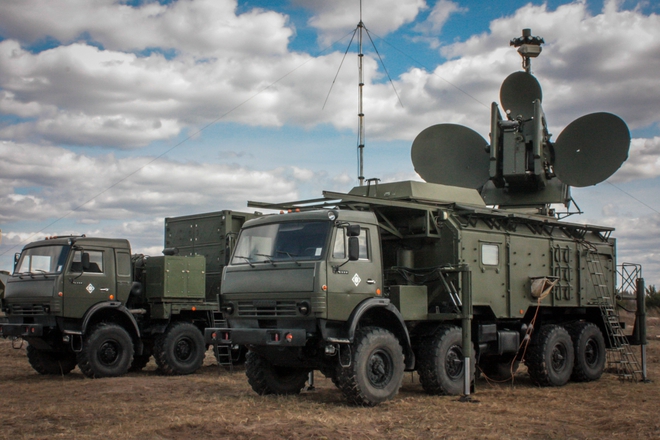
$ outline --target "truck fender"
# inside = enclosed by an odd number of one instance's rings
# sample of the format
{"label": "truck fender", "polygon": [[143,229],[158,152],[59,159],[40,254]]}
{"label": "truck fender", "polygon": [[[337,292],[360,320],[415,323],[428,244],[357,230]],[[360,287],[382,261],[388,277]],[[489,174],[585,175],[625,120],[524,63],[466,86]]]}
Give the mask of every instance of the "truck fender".
{"label": "truck fender", "polygon": [[83,318],[81,329],[82,334],[85,334],[88,326],[95,314],[105,309],[113,309],[125,316],[132,325],[138,342],[140,341],[141,336],[138,324],[134,317],[122,303],[118,301],[109,301],[105,302],[97,303],[88,310]]}
{"label": "truck fender", "polygon": [[386,298],[377,298],[375,297],[366,299],[357,305],[351,314],[348,320],[348,338],[352,343],[354,340],[355,332],[360,321],[367,313],[372,312],[376,309],[382,309],[386,316],[391,317],[390,325],[384,327],[393,332],[402,344],[405,358],[405,365],[407,370],[414,368],[415,359],[409,334],[403,318],[398,309]]}

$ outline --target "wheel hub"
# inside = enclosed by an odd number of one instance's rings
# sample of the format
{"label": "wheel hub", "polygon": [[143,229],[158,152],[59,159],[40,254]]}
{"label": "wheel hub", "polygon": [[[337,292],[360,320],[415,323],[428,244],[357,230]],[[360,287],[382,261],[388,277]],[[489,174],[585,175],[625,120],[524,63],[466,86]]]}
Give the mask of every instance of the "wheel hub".
{"label": "wheel hub", "polygon": [[103,343],[98,352],[98,358],[101,363],[105,365],[111,365],[116,362],[119,356],[119,348],[115,341],[107,341]]}
{"label": "wheel hub", "polygon": [[562,344],[556,344],[552,352],[552,366],[555,371],[560,371],[565,367],[566,361],[566,347]]}
{"label": "wheel hub", "polygon": [[367,371],[367,375],[370,383],[377,388],[383,388],[390,382],[393,372],[393,365],[391,359],[386,352],[379,351],[372,354],[368,360]]}
{"label": "wheel hub", "polygon": [[463,370],[463,358],[462,351],[460,347],[454,344],[449,350],[446,357],[445,363],[445,367],[447,375],[451,378],[456,378],[460,376]]}
{"label": "wheel hub", "polygon": [[174,353],[177,359],[181,361],[185,361],[189,359],[192,355],[194,350],[191,341],[187,339],[183,338],[177,342],[175,348]]}
{"label": "wheel hub", "polygon": [[598,361],[599,357],[599,352],[597,343],[591,338],[587,343],[585,349],[585,361],[588,365],[592,367],[596,365]]}

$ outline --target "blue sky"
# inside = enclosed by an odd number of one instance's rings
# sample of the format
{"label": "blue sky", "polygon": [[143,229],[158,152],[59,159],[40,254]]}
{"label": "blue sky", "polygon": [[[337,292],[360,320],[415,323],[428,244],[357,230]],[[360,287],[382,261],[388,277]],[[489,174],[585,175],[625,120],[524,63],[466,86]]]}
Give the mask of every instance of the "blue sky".
{"label": "blue sky", "polygon": [[[328,95],[359,17],[358,0],[233,1],[229,0],[128,1],[100,0],[12,0],[0,2],[0,159],[0,269],[11,270],[13,255],[27,242],[57,233],[130,238],[134,251],[156,255],[162,249],[163,217],[226,209],[247,210],[246,200],[281,201],[319,197],[322,190],[347,191],[357,183],[357,47],[354,42]],[[660,285],[660,82],[660,5],[651,1],[535,1],[363,0],[363,20],[392,79],[391,85],[369,40],[365,35],[365,177],[386,180],[419,179],[409,159],[414,136],[429,125],[446,122],[466,125],[488,138],[490,102],[499,100],[499,86],[507,75],[521,69],[520,56],[507,44],[525,28],[546,39],[542,54],[531,65],[544,91],[543,105],[554,140],[566,125],[584,114],[601,111],[616,113],[628,123],[633,138],[628,161],[605,183],[572,191],[584,214],[569,220],[617,227],[620,261],[643,263],[647,284]]]}

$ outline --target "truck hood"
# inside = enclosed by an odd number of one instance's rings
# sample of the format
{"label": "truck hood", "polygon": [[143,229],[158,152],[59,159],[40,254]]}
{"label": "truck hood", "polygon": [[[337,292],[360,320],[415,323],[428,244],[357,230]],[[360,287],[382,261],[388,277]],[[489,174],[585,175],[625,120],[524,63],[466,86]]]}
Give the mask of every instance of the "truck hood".
{"label": "truck hood", "polygon": [[264,293],[287,292],[310,292],[314,290],[316,272],[316,264],[310,263],[303,263],[299,266],[294,263],[279,263],[275,266],[268,263],[260,263],[251,268],[249,265],[227,266],[222,286],[222,293]]}

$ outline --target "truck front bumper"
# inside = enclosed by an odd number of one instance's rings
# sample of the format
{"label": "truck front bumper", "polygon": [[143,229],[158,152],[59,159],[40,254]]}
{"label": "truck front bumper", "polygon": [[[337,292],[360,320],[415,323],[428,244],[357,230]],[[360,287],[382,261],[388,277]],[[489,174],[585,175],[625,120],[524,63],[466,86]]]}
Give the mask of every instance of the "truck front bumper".
{"label": "truck front bumper", "polygon": [[0,337],[39,337],[43,336],[43,328],[44,328],[42,324],[17,324],[1,323],[0,321]]}
{"label": "truck front bumper", "polygon": [[268,329],[246,328],[205,328],[205,342],[208,344],[232,345],[236,344],[241,345],[271,346],[294,347],[306,346],[307,334],[306,329]]}

